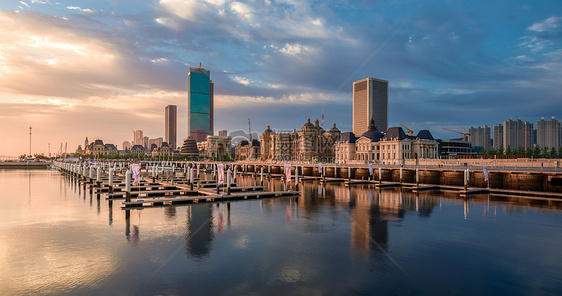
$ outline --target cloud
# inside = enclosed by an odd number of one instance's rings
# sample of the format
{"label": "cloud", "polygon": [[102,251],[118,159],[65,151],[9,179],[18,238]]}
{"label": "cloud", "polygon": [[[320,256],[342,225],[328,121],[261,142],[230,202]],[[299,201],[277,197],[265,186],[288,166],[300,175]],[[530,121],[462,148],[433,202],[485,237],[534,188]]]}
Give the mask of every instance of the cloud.
{"label": "cloud", "polygon": [[25,6],[29,8],[31,6],[26,3],[27,2],[22,1],[20,1],[18,2]]}
{"label": "cloud", "polygon": [[562,17],[558,17],[552,16],[542,21],[535,23],[527,29],[533,31],[540,32],[551,31],[559,28],[561,24],[562,18]]}

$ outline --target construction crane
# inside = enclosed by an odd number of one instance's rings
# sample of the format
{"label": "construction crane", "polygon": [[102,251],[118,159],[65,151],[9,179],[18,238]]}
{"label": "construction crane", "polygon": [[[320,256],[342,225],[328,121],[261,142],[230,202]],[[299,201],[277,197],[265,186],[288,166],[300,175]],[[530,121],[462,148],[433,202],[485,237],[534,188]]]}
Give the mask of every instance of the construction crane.
{"label": "construction crane", "polygon": [[470,136],[470,133],[467,133],[465,128],[463,128],[463,132],[458,131],[450,129],[443,127],[442,128],[442,129],[454,132],[459,133],[463,135],[462,139],[463,141],[467,141],[467,136]]}
{"label": "construction crane", "polygon": [[409,123],[409,127],[408,127],[402,123],[400,123],[400,125],[408,130],[407,135],[409,136],[413,136],[414,132],[411,128],[411,123]]}

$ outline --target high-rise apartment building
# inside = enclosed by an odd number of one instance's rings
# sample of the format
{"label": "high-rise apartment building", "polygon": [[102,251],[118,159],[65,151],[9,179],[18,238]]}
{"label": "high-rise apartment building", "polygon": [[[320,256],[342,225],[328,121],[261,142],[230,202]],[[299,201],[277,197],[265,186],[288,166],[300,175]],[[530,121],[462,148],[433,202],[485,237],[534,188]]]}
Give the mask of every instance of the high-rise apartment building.
{"label": "high-rise apartment building", "polygon": [[535,142],[534,139],[534,127],[533,123],[525,122],[523,124],[523,145],[522,145],[526,150],[528,149],[532,149]]}
{"label": "high-rise apartment building", "polygon": [[124,141],[122,144],[122,150],[130,150],[131,148],[131,143],[128,141]]}
{"label": "high-rise apartment building", "polygon": [[365,78],[365,79],[357,81],[353,83],[353,122],[352,126],[354,135],[360,135],[368,130],[370,119],[374,119],[376,127],[379,131],[386,132],[388,128],[388,81],[374,78]]}
{"label": "high-rise apartment building", "polygon": [[524,142],[523,133],[523,123],[520,119],[514,120],[510,119],[503,122],[503,141],[504,149],[508,149],[508,146],[511,150],[515,149],[519,146],[523,146]]}
{"label": "high-rise apartment building", "polygon": [[478,146],[482,147],[486,150],[488,150],[491,146],[490,127],[486,126],[482,126],[484,127],[473,127],[469,128],[470,140],[472,146]]}
{"label": "high-rise apartment building", "polygon": [[169,105],[165,107],[165,140],[168,144],[171,149],[174,150],[177,148],[177,105]]}
{"label": "high-rise apartment building", "polygon": [[214,102],[214,86],[210,78],[210,71],[202,68],[194,68],[190,67],[188,70],[188,93],[187,112],[188,118],[187,122],[188,136],[195,138],[199,142],[204,141],[204,135],[213,135],[214,121]]}
{"label": "high-rise apartment building", "polygon": [[503,124],[493,125],[493,147],[494,149],[498,149],[503,146]]}
{"label": "high-rise apartment building", "polygon": [[133,144],[131,145],[143,145],[144,147],[143,138],[143,131],[141,130],[135,130],[134,133]]}
{"label": "high-rise apartment building", "polygon": [[532,123],[527,122],[523,122],[519,119],[515,120],[510,119],[503,122],[503,145],[506,150],[508,147],[513,150],[519,147],[524,147],[522,148],[528,149],[532,148],[534,143],[534,127]]}
{"label": "high-rise apartment building", "polygon": [[144,136],[142,140],[144,141],[142,141],[142,145],[145,149],[149,149],[149,138],[148,136]]}
{"label": "high-rise apartment building", "polygon": [[550,149],[552,148],[559,149],[561,145],[561,122],[552,117],[551,120],[545,121],[544,118],[537,122],[537,145],[542,148],[546,147]]}

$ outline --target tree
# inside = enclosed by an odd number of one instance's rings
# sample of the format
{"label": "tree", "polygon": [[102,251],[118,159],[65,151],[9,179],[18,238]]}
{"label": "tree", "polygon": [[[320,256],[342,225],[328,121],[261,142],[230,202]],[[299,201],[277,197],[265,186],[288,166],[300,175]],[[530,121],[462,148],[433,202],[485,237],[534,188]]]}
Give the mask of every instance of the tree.
{"label": "tree", "polygon": [[533,158],[540,158],[541,154],[541,149],[539,145],[536,145],[534,149],[533,150]]}
{"label": "tree", "polygon": [[518,155],[522,155],[525,154],[525,149],[520,145],[514,150],[514,154]]}
{"label": "tree", "polygon": [[557,152],[555,148],[553,147],[550,149],[550,153],[549,158],[553,158],[551,159],[557,158]]}
{"label": "tree", "polygon": [[508,155],[512,155],[513,153],[513,151],[512,151],[510,146],[508,144],[505,154]]}
{"label": "tree", "polygon": [[562,158],[562,146],[561,146],[558,151],[558,158]]}
{"label": "tree", "polygon": [[491,148],[487,151],[488,153],[488,155],[497,155],[497,151],[493,148]]}
{"label": "tree", "polygon": [[486,155],[487,153],[486,149],[484,148],[481,150],[480,150],[479,154],[482,155]]}
{"label": "tree", "polygon": [[548,158],[550,154],[549,151],[548,147],[544,147],[541,152],[541,157],[544,158]]}
{"label": "tree", "polygon": [[503,155],[505,153],[504,148],[504,147],[502,144],[498,150],[498,155]]}

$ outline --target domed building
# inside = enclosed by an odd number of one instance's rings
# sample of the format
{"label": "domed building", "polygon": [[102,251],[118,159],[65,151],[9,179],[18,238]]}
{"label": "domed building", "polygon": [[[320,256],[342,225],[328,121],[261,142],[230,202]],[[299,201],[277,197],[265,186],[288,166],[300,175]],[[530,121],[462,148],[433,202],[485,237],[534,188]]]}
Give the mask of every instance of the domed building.
{"label": "domed building", "polygon": [[265,161],[271,160],[280,161],[333,161],[335,158],[335,152],[334,145],[340,141],[341,131],[334,125],[329,131],[325,131],[320,125],[317,118],[313,125],[309,117],[306,123],[302,126],[300,131],[294,130],[293,132],[277,133],[273,132],[269,125],[260,138],[261,142],[261,159]]}
{"label": "domed building", "polygon": [[404,132],[401,127],[392,127],[388,129],[386,134],[380,131],[376,128],[374,119],[371,119],[368,129],[357,139],[353,133],[344,133],[341,140],[336,146],[336,163],[365,163],[388,164],[394,165],[403,164],[405,160],[409,159],[438,158],[438,143],[434,139],[430,132],[426,130],[419,132],[417,136],[407,136]]}

